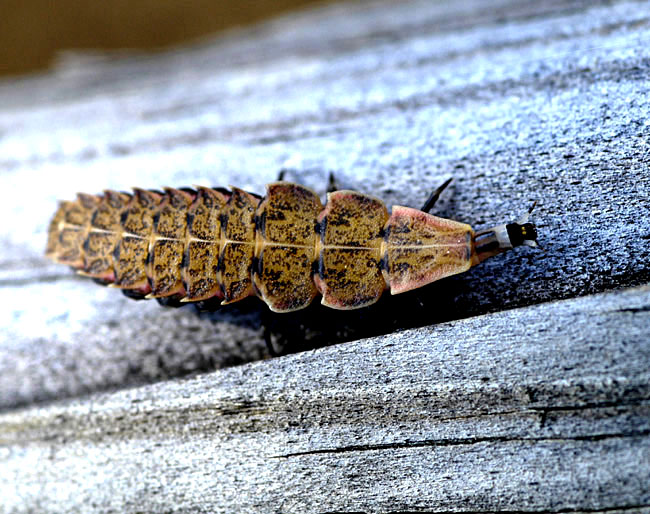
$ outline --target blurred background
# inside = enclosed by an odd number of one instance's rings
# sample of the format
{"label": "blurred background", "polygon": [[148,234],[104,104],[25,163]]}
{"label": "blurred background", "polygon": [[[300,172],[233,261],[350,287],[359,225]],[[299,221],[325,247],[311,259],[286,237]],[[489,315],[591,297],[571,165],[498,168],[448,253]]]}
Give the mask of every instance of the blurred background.
{"label": "blurred background", "polygon": [[309,4],[322,3],[315,0],[246,0],[230,1],[196,0],[107,0],[101,1],[67,0],[3,0],[0,21],[0,76],[15,75],[37,71],[50,65],[59,51],[75,49],[111,50],[122,49],[154,50],[185,42],[238,26],[244,26]]}

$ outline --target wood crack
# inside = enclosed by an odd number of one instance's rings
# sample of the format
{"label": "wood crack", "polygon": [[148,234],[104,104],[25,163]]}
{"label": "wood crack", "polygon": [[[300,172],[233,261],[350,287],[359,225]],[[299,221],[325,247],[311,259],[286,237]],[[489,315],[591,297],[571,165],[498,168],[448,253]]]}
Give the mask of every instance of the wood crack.
{"label": "wood crack", "polygon": [[636,307],[632,307],[616,309],[616,310],[612,312],[628,312],[633,313],[650,312],[650,305],[643,305],[645,306]]}
{"label": "wood crack", "polygon": [[272,458],[287,458],[323,454],[337,454],[342,453],[413,448],[458,446],[488,443],[516,443],[520,442],[527,443],[577,441],[593,442],[618,438],[643,437],[650,435],[650,430],[642,430],[617,433],[606,433],[565,437],[509,437],[505,436],[491,437],[438,439],[431,440],[411,441],[366,445],[353,445],[335,448],[327,448],[272,456]]}

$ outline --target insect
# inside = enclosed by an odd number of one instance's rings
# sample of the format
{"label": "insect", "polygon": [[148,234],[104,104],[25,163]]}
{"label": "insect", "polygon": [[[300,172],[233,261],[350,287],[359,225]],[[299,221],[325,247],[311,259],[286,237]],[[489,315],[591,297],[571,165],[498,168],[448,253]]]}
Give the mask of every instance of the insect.
{"label": "insect", "polygon": [[269,184],[263,198],[234,187],[230,190],[204,187],[178,189],[167,188],[162,192],[135,188],[133,194],[106,190],[102,195],[78,194],[76,200],[61,203],[50,224],[46,255],[57,262],[69,265],[80,273],[108,286],[122,289],[127,296],[138,298],[175,299],[181,302],[194,302],[217,298],[228,304],[256,294],[275,312],[288,312],[307,307],[320,293],[324,305],[337,309],[354,309],[373,304],[387,288],[395,295],[465,271],[490,257],[521,245],[536,246],[537,231],[526,215],[522,220],[477,232],[466,224],[428,214],[449,180],[433,192],[421,210],[395,205],[390,213],[381,201],[369,195],[347,190],[329,191],[325,207],[314,192],[298,184],[280,181]]}

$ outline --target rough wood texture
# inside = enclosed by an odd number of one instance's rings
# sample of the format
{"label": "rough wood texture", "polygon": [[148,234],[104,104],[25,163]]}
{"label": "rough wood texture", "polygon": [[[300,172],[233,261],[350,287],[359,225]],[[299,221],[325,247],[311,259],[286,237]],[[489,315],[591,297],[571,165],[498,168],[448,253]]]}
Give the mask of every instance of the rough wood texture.
{"label": "rough wood texture", "polygon": [[40,408],[33,408],[0,414],[0,481],[6,510],[77,511],[89,506],[101,511],[302,512],[489,512],[498,511],[555,512],[650,511],[650,298],[650,287],[559,302],[457,321],[229,369],[188,380],[167,382]]}
{"label": "rough wood texture", "polygon": [[[1,485],[9,509],[70,510],[83,503],[106,510],[183,509],[271,511],[388,510],[639,510],[648,504],[648,294],[646,289],[549,304],[544,302],[645,285],[650,277],[650,123],[650,5],[642,2],[409,1],[341,5],[295,15],[199,46],[151,57],[70,57],[50,74],[0,84],[0,215],[0,327]],[[419,292],[388,299],[375,308],[333,316],[314,309],[307,318],[275,317],[266,320],[276,332],[321,345],[418,326],[425,328],[227,370],[197,378],[28,410],[10,410],[37,402],[176,377],[264,358],[261,305],[253,303],[198,317],[192,309],[164,310],[153,302],[132,302],[42,259],[47,224],[58,199],[114,188],[233,184],[259,193],[285,166],[289,178],[323,192],[329,170],[343,187],[377,195],[388,204],[418,206],[445,177],[456,178],[437,213],[480,227],[517,218],[535,199],[543,253],[523,248]],[[527,308],[445,324],[435,323],[517,307]]]}

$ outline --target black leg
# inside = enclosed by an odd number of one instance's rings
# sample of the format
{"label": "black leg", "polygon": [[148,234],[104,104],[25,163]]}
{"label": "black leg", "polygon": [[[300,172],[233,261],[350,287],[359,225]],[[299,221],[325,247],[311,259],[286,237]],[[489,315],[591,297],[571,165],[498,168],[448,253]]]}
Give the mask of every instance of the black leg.
{"label": "black leg", "polygon": [[185,305],[184,303],[179,300],[183,297],[180,295],[173,295],[173,296],[157,298],[156,299],[159,304],[164,307],[168,307],[177,308],[181,307]]}
{"label": "black leg", "polygon": [[282,342],[282,334],[275,329],[275,324],[273,319],[274,313],[273,314],[265,305],[261,312],[261,323],[263,330],[263,337],[270,356],[275,357],[281,356],[285,354],[285,348],[286,344]]}
{"label": "black leg", "polygon": [[277,349],[274,343],[274,339],[275,335],[267,325],[264,325],[263,330],[263,335],[266,346],[270,356],[273,357],[277,357],[282,355],[282,350]]}
{"label": "black leg", "polygon": [[333,172],[329,172],[328,182],[327,193],[330,193],[339,190],[339,187],[334,176]]}
{"label": "black leg", "polygon": [[452,180],[452,177],[446,181],[440,186],[432,192],[427,200],[424,204],[421,209],[424,212],[429,212],[434,206],[439,197],[442,192],[449,184]]}
{"label": "black leg", "polygon": [[215,297],[209,299],[196,302],[191,302],[190,305],[193,305],[197,312],[215,312],[221,308],[221,303],[222,299]]}
{"label": "black leg", "polygon": [[277,181],[283,181],[286,171],[285,169],[281,169],[278,175]]}
{"label": "black leg", "polygon": [[132,299],[137,300],[142,300],[145,298],[145,294],[140,293],[133,290],[127,289],[120,289],[121,293],[125,296]]}

